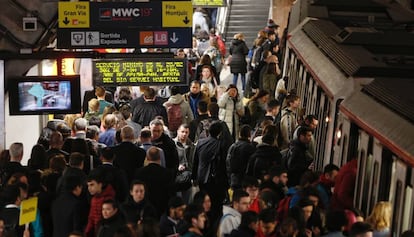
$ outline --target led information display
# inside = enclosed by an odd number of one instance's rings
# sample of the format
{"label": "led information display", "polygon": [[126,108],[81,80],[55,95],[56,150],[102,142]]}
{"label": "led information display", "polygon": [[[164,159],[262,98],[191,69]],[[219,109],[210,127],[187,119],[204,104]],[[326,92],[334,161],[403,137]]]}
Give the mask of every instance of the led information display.
{"label": "led information display", "polygon": [[206,7],[204,8],[213,7],[222,7],[226,6],[226,1],[222,0],[192,0],[193,7]]}
{"label": "led information display", "polygon": [[137,59],[129,58],[123,58],[121,59],[101,59],[93,60],[93,77],[96,85],[107,85],[126,86],[143,85],[141,84],[150,85],[188,85],[186,71],[187,66],[186,61],[182,59],[166,58],[141,58]]}

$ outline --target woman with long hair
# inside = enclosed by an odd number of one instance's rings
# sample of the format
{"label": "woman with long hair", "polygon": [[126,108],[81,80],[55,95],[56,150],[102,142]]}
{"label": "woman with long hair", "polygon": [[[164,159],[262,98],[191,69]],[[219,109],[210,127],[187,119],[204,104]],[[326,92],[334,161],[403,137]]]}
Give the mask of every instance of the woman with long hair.
{"label": "woman with long hair", "polygon": [[245,88],[246,80],[245,76],[247,72],[247,66],[246,57],[248,53],[249,50],[244,40],[244,35],[241,33],[237,33],[239,34],[235,34],[233,39],[231,42],[230,51],[231,59],[232,57],[230,64],[230,70],[233,75],[233,84],[237,86],[237,83],[239,75],[239,73],[241,78],[242,84],[242,89],[244,92]]}
{"label": "woman with long hair", "polygon": [[250,99],[247,105],[250,113],[251,118],[251,122],[250,127],[255,128],[257,123],[259,123],[264,119],[266,111],[265,107],[267,103],[269,100],[269,92],[268,92],[264,90],[258,90],[254,96]]}
{"label": "woman with long hair", "polygon": [[219,111],[219,119],[225,122],[228,127],[230,132],[235,140],[236,140],[239,128],[239,117],[244,115],[244,108],[236,86],[231,83],[228,87],[226,92],[220,97],[218,101]]}
{"label": "woman with long hair", "polygon": [[369,223],[372,227],[374,231],[373,232],[373,236],[376,237],[386,237],[391,236],[390,229],[391,226],[392,210],[390,202],[380,201],[380,202],[376,203],[370,215],[366,218],[366,222]]}

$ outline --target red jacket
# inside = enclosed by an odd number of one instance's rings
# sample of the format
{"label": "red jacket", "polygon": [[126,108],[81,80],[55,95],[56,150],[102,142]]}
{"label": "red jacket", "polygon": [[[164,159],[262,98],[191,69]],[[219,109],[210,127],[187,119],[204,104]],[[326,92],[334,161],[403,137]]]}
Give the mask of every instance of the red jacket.
{"label": "red jacket", "polygon": [[115,192],[111,185],[107,185],[106,188],[104,188],[100,194],[97,194],[92,197],[91,201],[90,208],[87,225],[85,229],[85,236],[89,237],[92,236],[96,236],[98,232],[98,224],[101,219],[102,215],[102,206],[104,201],[111,199],[115,200]]}
{"label": "red jacket", "polygon": [[341,168],[336,177],[334,191],[331,200],[331,207],[338,210],[349,209],[353,208],[353,203],[355,184],[357,172],[357,159],[353,159],[347,163]]}

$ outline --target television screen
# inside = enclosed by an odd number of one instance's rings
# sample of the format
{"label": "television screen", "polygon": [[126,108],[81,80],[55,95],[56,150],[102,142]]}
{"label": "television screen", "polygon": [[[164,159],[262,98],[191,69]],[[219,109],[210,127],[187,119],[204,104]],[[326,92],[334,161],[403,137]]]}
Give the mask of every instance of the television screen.
{"label": "television screen", "polygon": [[10,115],[20,115],[53,114],[80,113],[80,84],[79,76],[65,76],[63,77],[25,77],[13,79],[11,80],[9,89]]}

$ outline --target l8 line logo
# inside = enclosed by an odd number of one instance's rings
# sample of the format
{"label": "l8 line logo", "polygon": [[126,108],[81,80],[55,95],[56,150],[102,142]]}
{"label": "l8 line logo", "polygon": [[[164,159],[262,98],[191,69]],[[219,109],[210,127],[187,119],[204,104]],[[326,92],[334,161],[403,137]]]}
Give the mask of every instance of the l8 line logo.
{"label": "l8 line logo", "polygon": [[99,20],[102,21],[113,21],[132,20],[133,18],[146,17],[151,16],[152,10],[152,8],[100,8],[99,11]]}

